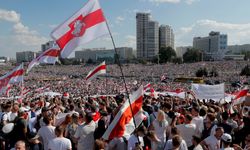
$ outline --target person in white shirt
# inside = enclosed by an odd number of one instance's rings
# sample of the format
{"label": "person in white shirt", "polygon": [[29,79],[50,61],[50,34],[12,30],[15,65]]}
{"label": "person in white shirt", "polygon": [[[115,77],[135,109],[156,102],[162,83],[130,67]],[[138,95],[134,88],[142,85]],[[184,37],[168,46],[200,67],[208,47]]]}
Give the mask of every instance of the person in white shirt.
{"label": "person in white shirt", "polygon": [[203,149],[208,150],[220,150],[221,135],[222,136],[224,132],[224,131],[222,127],[217,127],[215,131],[215,134],[213,135],[211,135],[202,141],[201,144],[203,147]]}
{"label": "person in white shirt", "polygon": [[49,140],[48,149],[51,150],[71,150],[72,148],[71,141],[68,139],[63,137],[64,130],[63,128],[58,126],[58,127],[55,128],[55,133],[57,137],[53,139],[50,142]]}
{"label": "person in white shirt", "polygon": [[[171,150],[175,149],[182,150],[188,150],[186,142],[185,142],[181,136],[180,137],[179,131],[176,127],[172,127],[171,130],[171,135],[172,139],[169,139],[164,145],[164,150]],[[180,144],[177,144],[178,143]]]}
{"label": "person in white shirt", "polygon": [[196,135],[200,137],[202,132],[204,128],[203,119],[203,117],[199,116],[199,107],[197,106],[194,107],[193,106],[191,111],[193,118],[191,122],[191,123],[196,125],[196,129],[195,134]]}
{"label": "person in white shirt", "polygon": [[186,115],[185,118],[185,124],[181,124],[176,126],[177,128],[180,132],[180,134],[187,144],[188,147],[191,147],[192,145],[192,136],[195,135],[196,128],[195,124],[193,124],[191,123],[192,119],[192,116],[190,115]]}
{"label": "person in white shirt", "polygon": [[202,146],[200,145],[201,139],[202,138],[198,138],[200,137],[194,135],[192,139],[193,147],[194,147],[193,150],[203,150]]}
{"label": "person in white shirt", "polygon": [[219,150],[234,150],[234,148],[230,147],[231,141],[232,143],[232,138],[230,134],[226,133],[224,133],[221,138],[222,144],[222,148]]}
{"label": "person in white shirt", "polygon": [[[131,135],[128,140],[128,145],[127,149],[130,150],[136,149],[135,148],[137,143],[138,144],[142,147],[144,146],[143,136],[146,135],[147,130],[145,126],[142,126],[137,129],[136,130],[134,133],[134,134]],[[139,143],[138,141],[139,138]]]}
{"label": "person in white shirt", "polygon": [[178,135],[174,135],[172,139],[167,141],[167,145],[166,146],[164,149],[165,150],[188,150],[186,143],[182,138],[182,137]]}
{"label": "person in white shirt", "polygon": [[39,138],[44,148],[44,150],[48,150],[48,145],[49,141],[50,141],[56,137],[55,134],[54,129],[55,131],[55,127],[53,125],[52,127],[53,117],[52,115],[48,115],[48,116],[43,118],[43,122],[47,125],[46,126],[42,126],[38,131]]}
{"label": "person in white shirt", "polygon": [[96,126],[95,122],[92,119],[92,114],[90,113],[86,113],[88,114],[84,115],[84,119],[85,123],[82,125],[78,126],[78,127],[74,136],[77,140],[78,141],[77,148],[79,150],[92,150],[94,146],[94,133]]}
{"label": "person in white shirt", "polygon": [[158,110],[157,117],[153,122],[151,127],[152,127],[155,132],[157,137],[160,141],[162,143],[158,143],[158,148],[163,148],[164,146],[165,141],[166,143],[166,133],[168,125],[168,121],[167,121],[165,116],[165,112],[161,110]]}

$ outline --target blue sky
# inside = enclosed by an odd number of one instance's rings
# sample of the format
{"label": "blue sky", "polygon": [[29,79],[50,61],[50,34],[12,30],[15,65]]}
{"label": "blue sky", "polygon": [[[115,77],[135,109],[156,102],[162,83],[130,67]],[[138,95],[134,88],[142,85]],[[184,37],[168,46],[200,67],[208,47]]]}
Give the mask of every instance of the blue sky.
{"label": "blue sky", "polygon": [[[249,10],[250,0],[100,0],[101,5],[108,21],[117,46],[127,46],[135,48],[136,40],[135,38],[136,24],[135,16],[136,12],[150,12],[152,16],[152,20],[157,20],[161,24],[166,24],[171,25],[174,30],[175,36],[175,46],[183,46],[192,45],[192,40],[194,36],[205,36],[212,30],[228,34],[228,44],[243,44],[250,43],[250,8]],[[64,21],[85,4],[88,0],[42,0],[38,1],[30,0],[0,0],[0,55],[14,58],[17,51],[24,51],[28,50],[35,51],[40,51],[41,44],[51,40],[50,33],[56,26]],[[82,45],[78,50],[84,48],[103,47],[112,48],[112,44],[109,36],[105,36],[86,45]]]}

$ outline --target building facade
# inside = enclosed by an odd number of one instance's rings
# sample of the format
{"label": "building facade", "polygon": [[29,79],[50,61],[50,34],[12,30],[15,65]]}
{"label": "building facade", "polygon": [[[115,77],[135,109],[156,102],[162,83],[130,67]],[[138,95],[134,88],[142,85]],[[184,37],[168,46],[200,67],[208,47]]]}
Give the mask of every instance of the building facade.
{"label": "building facade", "polygon": [[[75,51],[75,57],[77,60],[81,60],[85,62],[86,62],[90,59],[94,62],[98,62],[102,61],[106,60],[105,61],[110,63],[114,63],[115,59],[115,53],[114,49],[110,49],[100,48],[98,49],[85,49],[81,51]],[[121,61],[124,61],[132,59],[134,57],[133,54],[133,49],[130,47],[119,47],[116,49],[118,54]]]}
{"label": "building facade", "polygon": [[244,44],[242,45],[229,45],[228,47],[228,51],[233,54],[239,54],[245,51],[246,53],[246,51],[250,51],[250,44]]}
{"label": "building facade", "polygon": [[192,48],[192,46],[183,46],[181,47],[176,47],[176,51],[175,49],[176,55],[177,57],[181,57],[182,59],[183,55],[187,52],[187,50]]}
{"label": "building facade", "polygon": [[43,52],[50,48],[54,47],[56,44],[54,41],[49,41],[46,43],[41,45],[41,51]]}
{"label": "building facade", "polygon": [[137,58],[142,59],[151,59],[158,55],[159,47],[159,23],[155,21],[150,20],[150,14],[148,13],[137,13],[136,16],[136,37],[137,45]]}
{"label": "building facade", "polygon": [[225,57],[224,56],[228,49],[227,44],[227,35],[225,34],[220,34],[220,32],[215,32],[213,31],[209,33],[209,36],[205,37],[194,37],[193,42],[193,48],[198,49],[203,51],[204,59],[207,60],[221,60]]}
{"label": "building facade", "polygon": [[174,44],[174,39],[175,41],[173,30],[169,25],[161,25],[159,28],[159,48],[164,47],[170,47],[174,49],[175,49]]}
{"label": "building facade", "polygon": [[16,52],[16,59],[17,63],[25,62],[29,62],[33,60],[35,57],[36,59],[36,52],[30,51],[24,51],[22,52]]}

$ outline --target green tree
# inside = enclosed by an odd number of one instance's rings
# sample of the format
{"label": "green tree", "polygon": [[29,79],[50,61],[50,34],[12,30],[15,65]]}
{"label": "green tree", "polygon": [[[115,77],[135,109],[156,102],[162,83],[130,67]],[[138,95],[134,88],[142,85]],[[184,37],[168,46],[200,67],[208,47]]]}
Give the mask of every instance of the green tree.
{"label": "green tree", "polygon": [[248,76],[246,77],[250,76],[250,69],[248,65],[246,65],[241,71],[240,76]]}
{"label": "green tree", "polygon": [[186,51],[183,55],[183,61],[187,63],[191,63],[201,61],[202,57],[202,52],[199,50],[192,48],[191,49],[187,49],[187,53]]}
{"label": "green tree", "polygon": [[176,57],[176,53],[174,49],[170,47],[161,47],[159,51],[159,62],[161,63],[165,63],[170,61],[174,58]]}
{"label": "green tree", "polygon": [[86,63],[89,64],[93,64],[95,62],[90,58],[89,58]]}
{"label": "green tree", "polygon": [[199,68],[196,72],[196,77],[207,77],[208,75],[207,69],[205,68]]}
{"label": "green tree", "polygon": [[210,77],[215,77],[219,76],[217,69],[214,67],[213,67],[209,74]]}
{"label": "green tree", "polygon": [[245,55],[244,60],[249,60],[250,58],[250,51],[242,51],[241,54]]}

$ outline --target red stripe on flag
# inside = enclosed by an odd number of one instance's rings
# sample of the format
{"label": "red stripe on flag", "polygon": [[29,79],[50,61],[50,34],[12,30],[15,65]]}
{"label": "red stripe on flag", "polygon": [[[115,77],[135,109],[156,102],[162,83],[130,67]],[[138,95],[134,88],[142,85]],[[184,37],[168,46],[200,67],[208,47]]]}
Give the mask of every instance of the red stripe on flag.
{"label": "red stripe on flag", "polygon": [[93,71],[90,75],[86,77],[86,81],[87,80],[93,76],[93,75],[102,70],[106,70],[106,65],[102,65],[100,66]]}
{"label": "red stripe on flag", "polygon": [[12,78],[18,76],[22,76],[24,72],[24,70],[22,69],[20,70],[14,71],[14,72],[10,74],[7,78]]}
{"label": "red stripe on flag", "polygon": [[248,91],[248,89],[244,89],[246,90],[243,90],[238,93],[237,94],[235,98],[234,97],[235,100],[241,97],[243,97],[247,95]]}
{"label": "red stripe on flag", "polygon": [[115,126],[112,130],[112,131],[109,136],[109,139],[113,139],[115,137],[122,137],[125,131],[125,125],[129,123],[133,117],[131,110],[132,107],[132,110],[134,115],[138,113],[140,111],[143,101],[143,96],[140,96],[135,102],[131,104],[131,108],[130,107],[129,105],[125,111],[124,111],[119,120]]}
{"label": "red stripe on flag", "polygon": [[77,20],[79,20],[84,23],[84,25],[79,36],[83,36],[85,31],[89,28],[105,21],[105,16],[104,18],[103,13],[101,9],[99,9],[93,12],[88,14],[89,15],[83,16],[81,15],[78,17],[73,21],[69,24],[70,30],[56,41],[60,48],[63,49],[67,43],[75,37],[72,33],[73,32],[75,28],[74,25]]}
{"label": "red stripe on flag", "polygon": [[58,54],[60,54],[58,49],[52,49],[47,51],[41,56],[47,56],[56,57],[60,55]]}

